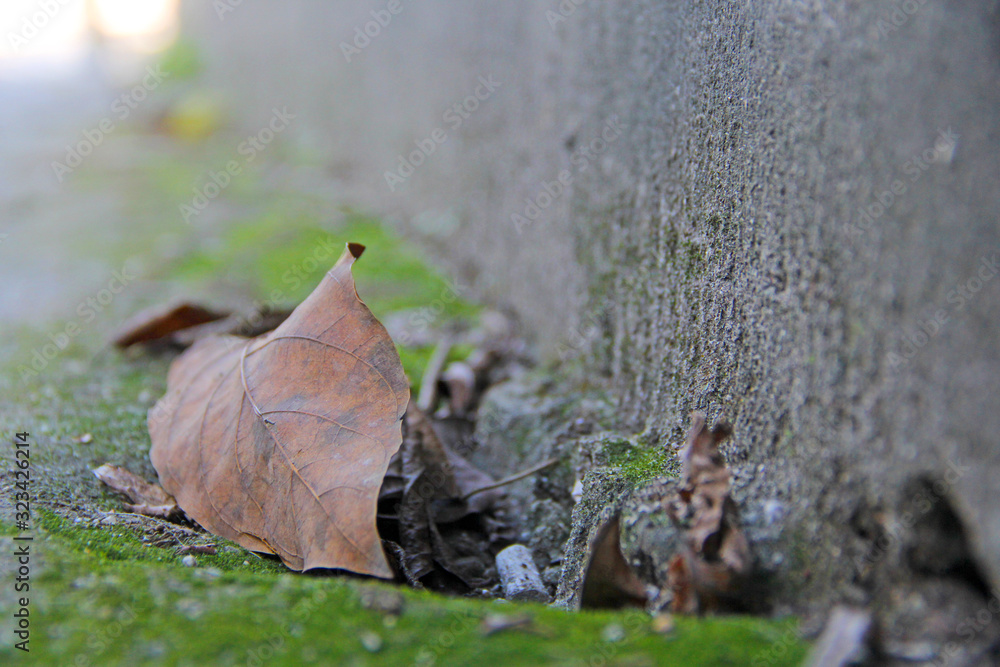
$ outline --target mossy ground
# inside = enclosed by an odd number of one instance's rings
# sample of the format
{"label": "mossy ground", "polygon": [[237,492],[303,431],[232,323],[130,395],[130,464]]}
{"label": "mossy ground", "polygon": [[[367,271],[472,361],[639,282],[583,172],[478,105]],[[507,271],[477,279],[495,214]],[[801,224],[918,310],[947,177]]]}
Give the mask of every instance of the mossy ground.
{"label": "mossy ground", "polygon": [[[531,664],[710,665],[747,664],[795,637],[793,625],[749,618],[677,619],[675,629],[665,636],[654,632],[648,615],[641,613],[569,613],[541,606],[443,598],[424,592],[392,589],[389,605],[379,602],[388,585],[340,577],[297,575],[281,571],[279,566],[242,565],[242,557],[214,560],[206,556],[195,569],[181,565],[179,557],[162,560],[148,556],[151,549],[123,531],[68,528],[49,517],[42,522],[48,528],[35,533],[31,597],[32,633],[29,658],[33,664],[90,665],[297,665],[302,664],[469,665],[485,659],[494,664]],[[499,614],[532,619],[526,627],[489,634],[484,631],[485,618]],[[793,642],[771,665],[797,664],[803,654],[801,646]],[[2,527],[5,559],[13,550],[10,525]],[[7,642],[0,649],[3,661],[23,657]]]}
{"label": "mossy ground", "polygon": [[[98,293],[108,280],[84,280],[69,267],[61,277],[70,307],[30,323],[6,323],[0,366],[0,412],[5,416],[2,437],[9,444],[17,431],[30,432],[32,477],[31,652],[26,655],[12,648],[13,572],[13,448],[7,445],[0,456],[5,473],[0,490],[0,569],[3,573],[0,662],[51,665],[177,665],[420,664],[680,664],[701,665],[746,664],[764,655],[769,665],[798,664],[804,652],[791,623],[749,618],[678,619],[675,631],[665,636],[656,634],[642,613],[570,613],[543,607],[441,597],[402,589],[402,612],[388,613],[365,602],[371,591],[398,591],[390,585],[344,577],[300,575],[211,536],[185,532],[171,546],[154,546],[158,522],[119,513],[120,500],[103,488],[89,471],[108,461],[155,480],[148,456],[147,411],[163,393],[170,355],[115,352],[106,346],[107,336],[123,319],[145,306],[179,298],[238,308],[259,300],[292,306],[310,292],[347,241],[366,243],[370,250],[355,266],[359,294],[379,317],[414,311],[436,328],[458,320],[474,321],[479,311],[443,275],[429,268],[417,250],[379,221],[294,188],[294,179],[275,178],[274,164],[295,164],[294,149],[276,144],[190,223],[183,220],[178,208],[206,178],[205,165],[225,165],[239,136],[222,130],[200,144],[166,139],[139,122],[116,133],[59,190],[64,206],[91,197],[113,197],[114,220],[82,217],[52,237],[52,252],[92,265],[90,275],[106,275],[130,261],[139,276],[92,318],[86,319],[75,306]],[[494,613],[531,616],[529,628],[483,635],[482,619]],[[401,359],[412,381],[418,380],[433,346],[400,346]],[[660,463],[652,453],[628,451],[620,463],[638,479]],[[215,543],[218,555],[197,555],[198,567],[183,567],[177,545]],[[71,322],[80,326],[63,350],[52,341]],[[419,311],[436,302],[441,306],[428,314]]]}

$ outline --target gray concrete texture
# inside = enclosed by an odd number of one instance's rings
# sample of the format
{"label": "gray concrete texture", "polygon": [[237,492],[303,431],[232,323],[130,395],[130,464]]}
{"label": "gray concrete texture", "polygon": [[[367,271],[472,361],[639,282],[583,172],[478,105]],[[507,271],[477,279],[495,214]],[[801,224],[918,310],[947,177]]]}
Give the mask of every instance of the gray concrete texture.
{"label": "gray concrete texture", "polygon": [[[342,49],[386,2],[329,3],[302,1],[241,4],[220,18],[209,3],[187,3],[188,32],[204,44],[215,83],[238,99],[243,123],[252,131],[284,104],[299,114],[294,135],[327,166],[331,184],[346,200],[389,214],[482,298],[510,309],[547,358],[575,355],[612,387],[623,429],[656,433],[666,443],[679,444],[692,409],[734,422],[734,434],[723,450],[737,474],[737,499],[746,504],[777,502],[786,509],[787,570],[789,601],[832,590],[843,597],[860,584],[856,559],[871,550],[858,526],[869,513],[888,527],[904,502],[904,482],[923,474],[943,479],[981,568],[1000,585],[1000,409],[1000,322],[1000,229],[1000,2],[979,0],[702,2],[581,0],[409,2],[348,63]],[[447,137],[394,192],[383,177],[439,127]],[[477,91],[482,76],[501,83],[455,128],[444,113]]]}

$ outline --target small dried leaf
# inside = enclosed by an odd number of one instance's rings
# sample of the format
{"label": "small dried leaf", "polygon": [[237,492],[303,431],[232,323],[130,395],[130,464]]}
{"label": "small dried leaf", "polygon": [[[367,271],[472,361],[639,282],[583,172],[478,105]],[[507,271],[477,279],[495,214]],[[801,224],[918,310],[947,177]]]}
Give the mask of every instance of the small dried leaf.
{"label": "small dried leaf", "polygon": [[668,583],[673,595],[671,608],[674,612],[688,614],[697,613],[698,609],[697,595],[694,589],[693,578],[688,558],[683,554],[677,554],[671,560],[668,566]]}
{"label": "small dried leaf", "polygon": [[489,585],[487,570],[492,559],[488,552],[489,536],[483,532],[477,536],[460,529],[452,529],[447,526],[473,514],[492,512],[503,493],[495,491],[477,494],[467,501],[462,497],[467,490],[490,484],[494,481],[444,445],[430,419],[411,401],[404,419],[404,438],[398,461],[392,461],[379,497],[384,503],[398,497],[399,501],[396,517],[402,554],[400,570],[410,582],[462,592]]}
{"label": "small dried leaf", "polygon": [[267,306],[244,313],[234,313],[225,318],[205,323],[178,331],[170,336],[170,343],[178,347],[186,348],[203,338],[216,334],[246,337],[255,337],[272,331],[284,322],[291,314],[292,310],[280,309],[272,309]]}
{"label": "small dried leaf", "polygon": [[140,312],[125,322],[113,336],[113,344],[117,347],[124,349],[136,344],[163,340],[178,331],[224,318],[228,313],[214,311],[199,305],[187,303],[158,306]]}
{"label": "small dried leaf", "polygon": [[738,511],[730,495],[730,476],[718,446],[732,432],[728,425],[720,424],[709,430],[704,415],[696,412],[691,414],[692,422],[687,443],[680,453],[682,466],[683,486],[667,507],[668,514],[684,531],[686,549],[674,557],[668,568],[668,581],[674,593],[672,608],[675,612],[688,613],[711,611],[724,606],[727,601],[737,597],[743,581],[752,566],[748,542],[739,527]]}
{"label": "small dried leaf", "polygon": [[115,491],[125,495],[132,503],[153,506],[176,506],[175,500],[158,485],[149,483],[126,469],[109,464],[105,464],[91,471],[99,480]]}
{"label": "small dried leaf", "polygon": [[584,578],[581,599],[581,608],[619,608],[629,606],[644,607],[647,601],[647,593],[644,585],[636,576],[622,553],[620,545],[620,529],[619,516],[616,514],[599,529],[594,539],[589,563]]}
{"label": "small dried leaf", "polygon": [[183,517],[183,513],[176,504],[164,505],[130,504],[125,503],[122,507],[130,512],[150,517],[172,521]]}
{"label": "small dried leaf", "polygon": [[175,550],[177,554],[191,554],[193,553],[207,555],[216,555],[217,551],[214,545],[184,545]]}

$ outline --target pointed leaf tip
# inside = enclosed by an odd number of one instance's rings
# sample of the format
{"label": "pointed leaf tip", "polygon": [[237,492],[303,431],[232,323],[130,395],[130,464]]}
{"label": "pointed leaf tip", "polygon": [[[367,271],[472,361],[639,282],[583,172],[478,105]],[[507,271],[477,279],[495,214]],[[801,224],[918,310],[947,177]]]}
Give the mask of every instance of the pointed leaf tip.
{"label": "pointed leaf tip", "polygon": [[258,552],[276,553],[291,570],[339,569],[386,578],[395,576],[383,551],[376,524],[378,494],[390,460],[402,442],[400,419],[409,399],[409,387],[393,342],[383,326],[357,296],[350,267],[364,246],[348,243],[343,255],[310,296],[274,331],[249,341],[231,336],[210,336],[199,341],[173,362],[168,377],[168,394],[153,410],[162,417],[150,419],[151,457],[164,488],[191,517],[209,531]]}

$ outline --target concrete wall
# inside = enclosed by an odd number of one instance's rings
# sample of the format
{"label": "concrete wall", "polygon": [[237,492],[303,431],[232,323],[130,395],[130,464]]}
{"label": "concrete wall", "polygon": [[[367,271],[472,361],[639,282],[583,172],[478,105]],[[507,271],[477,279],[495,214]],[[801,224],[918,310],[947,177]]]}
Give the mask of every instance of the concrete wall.
{"label": "concrete wall", "polygon": [[[802,590],[837,590],[842,597],[865,585],[855,562],[872,547],[865,516],[889,526],[905,498],[902,483],[922,472],[949,477],[947,492],[968,529],[979,565],[1000,584],[1000,447],[999,280],[995,278],[1000,250],[1000,2],[978,0],[703,2],[563,2],[564,17],[557,1],[408,3],[349,64],[340,49],[384,2],[327,3],[302,1],[243,4],[219,20],[209,3],[190,3],[188,32],[200,37],[211,55],[211,77],[240,100],[249,129],[269,117],[271,105],[285,105],[301,114],[296,136],[323,161],[330,193],[390,214],[472,284],[477,295],[512,308],[546,355],[580,353],[594,373],[609,377],[625,426],[679,440],[692,408],[734,421],[735,433],[725,452],[738,475],[739,497],[750,505],[775,500],[787,509],[785,540],[800,556],[787,560],[785,576]],[[382,174],[439,126],[448,139],[393,193]],[[502,83],[458,129],[451,129],[442,114],[475,91],[480,75]],[[564,169],[573,183],[528,225],[512,222]]]}

